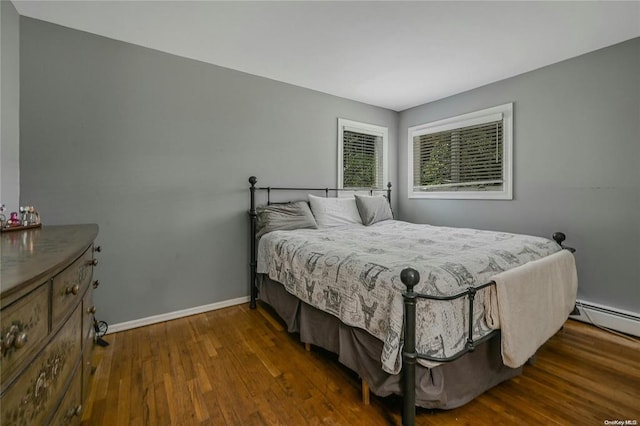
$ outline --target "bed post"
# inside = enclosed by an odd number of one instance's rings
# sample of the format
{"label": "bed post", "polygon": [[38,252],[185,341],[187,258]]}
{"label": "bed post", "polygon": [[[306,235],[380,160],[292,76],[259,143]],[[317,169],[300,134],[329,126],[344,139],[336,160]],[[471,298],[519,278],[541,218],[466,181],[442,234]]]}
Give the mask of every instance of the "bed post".
{"label": "bed post", "polygon": [[[567,250],[572,253],[576,253],[576,249],[572,247],[565,246],[563,243],[566,238],[566,235],[562,232],[555,232],[552,236],[553,239],[562,249]],[[580,312],[577,306],[577,304],[574,304],[574,307],[570,315],[580,315]]]}
{"label": "bed post", "polygon": [[257,179],[254,175],[249,178],[249,183],[251,184],[250,191],[250,209],[249,213],[251,230],[250,235],[250,246],[251,250],[250,259],[250,292],[251,297],[250,302],[250,308],[255,310],[256,306],[257,291],[256,282],[256,270],[257,266],[256,255],[256,237],[257,215],[255,208],[255,184],[257,183]]}
{"label": "bed post", "polygon": [[553,233],[552,237],[556,243],[562,247],[564,249],[569,251],[573,254],[576,250],[577,249],[570,247],[566,246],[565,247],[563,243],[566,238],[566,235],[562,232],[556,232],[554,233]]}
{"label": "bed post", "polygon": [[403,284],[407,287],[407,291],[403,292],[404,306],[404,343],[402,355],[403,365],[402,369],[403,375],[403,403],[402,422],[403,426],[415,425],[415,374],[417,355],[415,347],[416,325],[416,303],[417,295],[414,291],[414,286],[420,282],[420,274],[415,269],[407,268],[401,271],[400,277]]}
{"label": "bed post", "polygon": [[391,204],[391,188],[392,186],[391,182],[388,182],[387,185],[387,191],[386,189],[387,195],[387,199],[390,206]]}

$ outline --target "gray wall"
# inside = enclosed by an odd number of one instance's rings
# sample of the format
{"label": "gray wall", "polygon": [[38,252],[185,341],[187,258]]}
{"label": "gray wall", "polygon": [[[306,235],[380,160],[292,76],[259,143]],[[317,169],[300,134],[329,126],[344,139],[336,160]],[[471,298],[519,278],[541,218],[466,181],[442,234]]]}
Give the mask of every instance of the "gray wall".
{"label": "gray wall", "polygon": [[[337,117],[389,126],[390,144],[390,176],[396,190],[394,198],[401,219],[418,222],[502,230],[547,236],[559,229],[569,234],[568,243],[577,247],[581,299],[640,313],[640,167],[640,40],[634,40],[439,101],[398,113],[26,18],[20,18],[20,132],[21,200],[38,206],[46,224],[96,222],[101,226],[99,242],[104,248],[96,274],[104,284],[95,296],[100,318],[115,323],[248,295],[247,177],[255,173],[265,185],[335,185]],[[508,102],[514,102],[514,201],[408,200],[406,187],[407,127]]]}
{"label": "gray wall", "polygon": [[390,127],[390,177],[395,183],[397,113],[339,98],[23,17],[21,21],[21,197],[39,208],[45,224],[96,222],[100,227],[98,242],[103,248],[95,274],[103,283],[95,295],[99,318],[113,324],[248,295],[248,177],[255,174],[263,185],[337,185],[337,117],[341,117]]}
{"label": "gray wall", "polygon": [[[501,230],[549,236],[555,231],[564,231],[568,236],[567,244],[576,246],[579,277],[579,299],[640,313],[640,38],[626,42],[448,98],[401,112],[398,137],[399,216],[406,221]],[[440,200],[407,199],[407,129],[411,126],[501,104],[514,101],[514,201]]]}
{"label": "gray wall", "polygon": [[1,68],[0,73],[0,92],[1,96],[0,115],[0,202],[5,204],[8,211],[17,211],[19,206],[20,183],[19,162],[19,88],[20,84],[19,53],[19,16],[11,1],[0,1],[1,32],[0,39]]}

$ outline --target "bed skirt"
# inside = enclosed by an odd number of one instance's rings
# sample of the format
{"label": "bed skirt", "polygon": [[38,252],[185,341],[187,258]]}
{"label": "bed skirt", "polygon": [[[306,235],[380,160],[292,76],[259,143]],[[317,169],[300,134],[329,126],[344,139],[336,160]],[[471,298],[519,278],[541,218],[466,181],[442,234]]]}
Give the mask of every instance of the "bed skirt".
{"label": "bed skirt", "polygon": [[[271,280],[266,275],[260,275],[258,281],[260,300],[270,305],[286,324],[289,332],[299,333],[301,342],[321,347],[336,354],[341,363],[358,374],[368,384],[371,391],[377,396],[402,395],[401,374],[392,375],[382,370],[381,357],[383,342],[361,329],[348,326],[332,315],[321,311],[301,301],[287,291],[282,284]],[[522,367],[513,369],[503,365],[501,354],[500,339],[499,335],[476,347],[474,352],[468,353],[454,361],[432,368],[416,365],[416,405],[425,408],[452,409],[463,405],[497,384],[521,374]]]}

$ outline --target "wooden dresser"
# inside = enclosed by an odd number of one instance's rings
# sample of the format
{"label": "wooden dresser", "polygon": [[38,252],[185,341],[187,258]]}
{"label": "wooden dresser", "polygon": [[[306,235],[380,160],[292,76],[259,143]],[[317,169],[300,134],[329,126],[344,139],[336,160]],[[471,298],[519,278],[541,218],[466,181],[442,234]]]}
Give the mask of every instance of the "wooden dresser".
{"label": "wooden dresser", "polygon": [[45,226],[41,228],[2,233],[0,289],[0,347],[1,353],[0,422],[3,426],[52,424],[59,425],[79,424],[82,412],[82,404],[88,394],[92,367],[91,362],[95,336],[93,317],[95,310],[92,301],[93,290],[100,283],[93,281],[94,253],[100,249],[93,244],[99,230],[96,224],[87,225]]}

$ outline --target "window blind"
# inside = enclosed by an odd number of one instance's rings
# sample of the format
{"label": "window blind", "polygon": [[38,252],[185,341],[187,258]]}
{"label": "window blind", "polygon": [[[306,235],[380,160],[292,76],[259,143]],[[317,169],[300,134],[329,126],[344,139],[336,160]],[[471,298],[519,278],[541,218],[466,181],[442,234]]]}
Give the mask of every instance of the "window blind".
{"label": "window blind", "polygon": [[343,186],[346,188],[380,188],[384,187],[383,176],[382,145],[382,136],[371,134],[358,132],[353,130],[344,129],[343,134]]}
{"label": "window blind", "polygon": [[503,120],[499,120],[460,128],[414,136],[413,141],[413,176],[414,190],[427,191],[439,191],[443,190],[452,191],[481,191],[502,190],[503,178]]}

